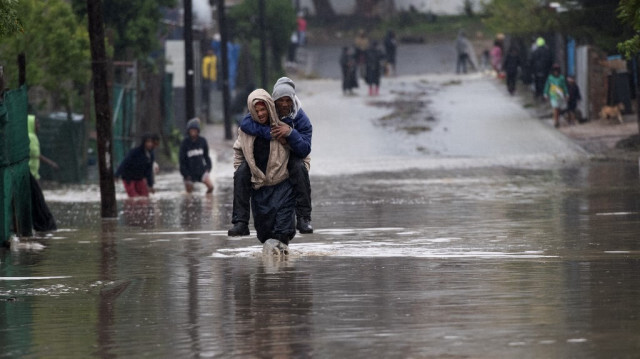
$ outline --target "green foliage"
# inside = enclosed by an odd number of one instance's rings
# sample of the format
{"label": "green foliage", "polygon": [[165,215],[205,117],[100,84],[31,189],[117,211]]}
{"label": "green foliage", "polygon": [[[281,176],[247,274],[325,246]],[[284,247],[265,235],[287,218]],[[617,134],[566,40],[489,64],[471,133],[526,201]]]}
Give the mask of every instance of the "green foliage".
{"label": "green foliage", "polygon": [[[105,24],[108,36],[113,43],[115,59],[145,59],[153,51],[158,49],[161,45],[158,41],[158,35],[162,28],[161,20],[163,15],[161,11],[162,7],[175,7],[177,0],[104,0],[103,3]],[[82,17],[86,16],[86,0],[72,0],[73,10]]]}
{"label": "green foliage", "polygon": [[22,31],[22,24],[18,16],[17,11],[17,6],[20,0],[0,0],[0,38],[12,35],[18,32]]}
{"label": "green foliage", "polygon": [[640,51],[640,35],[637,33],[640,32],[640,0],[621,0],[618,9],[618,16],[622,22],[632,27],[635,33],[634,35],[621,42],[618,43],[618,49],[625,57],[629,59],[631,58]]}
{"label": "green foliage", "polygon": [[[515,35],[541,34],[555,32],[571,36],[581,42],[595,45],[610,53],[616,52],[615,44],[624,37],[628,29],[622,25],[616,15],[615,9],[618,5],[618,0],[581,0],[577,1],[561,0],[556,2],[564,9],[558,12],[539,0],[493,0],[484,7],[488,17],[486,21],[487,25],[495,31],[503,32]],[[638,0],[621,1],[623,2],[640,3]]]}
{"label": "green foliage", "polygon": [[90,57],[88,33],[85,24],[80,24],[66,0],[21,0],[17,9],[17,14],[22,19],[24,26],[24,31],[13,36],[5,38],[0,41],[0,61],[5,67],[5,75],[10,87],[16,87],[18,74],[16,59],[18,54],[25,53],[27,65],[27,83],[32,86],[41,86],[53,95],[56,100],[64,101],[65,105],[69,105],[75,92],[74,87],[86,84],[90,78]]}
{"label": "green foliage", "polygon": [[616,15],[616,9],[618,5],[618,0],[603,0],[595,1],[583,0],[581,7],[559,14],[559,31],[564,34],[569,35],[579,40],[580,42],[595,45],[608,53],[617,53],[616,45],[620,40],[625,37],[629,27],[622,26],[620,21]]}
{"label": "green foliage", "polygon": [[[265,18],[266,36],[273,60],[272,63],[273,70],[278,73],[282,72],[281,60],[288,48],[291,35],[296,27],[296,17],[295,10],[290,0],[267,0],[265,4],[266,20]],[[232,8],[229,13],[230,29],[237,39],[246,44],[251,44],[260,38],[259,16],[259,11],[258,0],[245,0],[244,2]]]}
{"label": "green foliage", "polygon": [[517,35],[548,32],[557,29],[558,25],[556,14],[548,9],[541,6],[540,0],[493,0],[485,6],[485,11],[488,16],[486,20],[487,26],[496,32],[502,32]]}

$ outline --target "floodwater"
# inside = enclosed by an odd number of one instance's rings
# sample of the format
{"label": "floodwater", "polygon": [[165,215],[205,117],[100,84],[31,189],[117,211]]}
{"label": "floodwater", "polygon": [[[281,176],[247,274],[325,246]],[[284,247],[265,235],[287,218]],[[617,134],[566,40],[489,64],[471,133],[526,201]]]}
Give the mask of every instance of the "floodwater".
{"label": "floodwater", "polygon": [[550,169],[510,169],[502,167],[448,170],[416,170],[313,177],[315,234],[296,236],[291,245],[293,254],[285,260],[261,257],[257,238],[227,238],[231,198],[231,178],[218,178],[213,196],[180,194],[176,175],[161,175],[156,198],[147,202],[121,199],[119,219],[100,221],[97,201],[64,201],[80,194],[95,194],[95,187],[46,192],[62,229],[52,235],[31,239],[45,247],[0,252],[0,354],[1,358],[114,357],[363,358],[570,358],[636,358],[640,350],[640,179],[637,165],[617,163],[585,163]]}

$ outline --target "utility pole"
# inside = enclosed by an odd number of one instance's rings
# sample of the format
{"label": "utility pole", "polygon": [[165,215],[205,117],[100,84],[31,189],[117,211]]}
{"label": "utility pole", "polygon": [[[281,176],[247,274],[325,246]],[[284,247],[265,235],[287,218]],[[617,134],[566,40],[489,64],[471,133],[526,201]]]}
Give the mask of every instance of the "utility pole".
{"label": "utility pole", "polygon": [[18,80],[19,86],[21,86],[25,84],[26,84],[26,56],[24,52],[21,52],[18,56],[17,60],[18,64],[19,82]]}
{"label": "utility pole", "polygon": [[265,12],[265,0],[259,0],[259,16],[260,38],[260,55],[261,77],[261,86],[263,89],[267,89],[268,83],[267,54],[266,53],[266,37]]}
{"label": "utility pole", "polygon": [[194,81],[194,69],[193,48],[192,11],[192,0],[184,0],[184,35],[185,57],[185,90],[186,120],[188,121],[195,117]]}
{"label": "utility pole", "polygon": [[99,171],[101,202],[101,217],[106,218],[117,217],[117,207],[115,195],[115,187],[113,173],[112,146],[112,131],[111,112],[107,79],[107,60],[105,48],[105,39],[102,0],[87,0],[88,22],[92,62],[92,70],[94,89],[94,95],[96,122]]}
{"label": "utility pole", "polygon": [[232,138],[231,120],[229,112],[230,101],[229,84],[229,78],[228,43],[228,33],[226,24],[225,7],[224,0],[218,0],[217,4],[219,28],[220,29],[221,51],[222,88],[223,100],[223,110],[225,133],[225,140],[231,140]]}

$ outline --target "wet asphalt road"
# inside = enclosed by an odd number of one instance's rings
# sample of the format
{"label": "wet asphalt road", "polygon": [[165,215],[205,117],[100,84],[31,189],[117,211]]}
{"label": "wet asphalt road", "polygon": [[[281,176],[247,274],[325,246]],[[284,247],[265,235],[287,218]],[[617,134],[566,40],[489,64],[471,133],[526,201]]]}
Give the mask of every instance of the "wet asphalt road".
{"label": "wet asphalt road", "polygon": [[[151,200],[127,200],[120,191],[118,220],[100,220],[96,186],[77,186],[45,192],[62,230],[30,240],[46,247],[0,252],[0,358],[76,357],[337,358],[634,358],[640,350],[640,247],[640,178],[637,164],[590,162],[585,154],[545,124],[531,118],[496,85],[483,78],[463,77],[460,84],[439,76],[391,81],[379,98],[343,97],[337,81],[300,82],[302,99],[314,123],[314,151],[312,155],[313,221],[316,233],[294,238],[287,261],[262,256],[255,237],[227,238],[232,198],[232,169],[229,161],[217,161],[214,195],[182,193],[180,177],[171,172],[158,177],[158,192]],[[402,115],[387,117],[397,109],[382,104],[414,92],[424,106],[408,120],[411,127],[429,126],[429,130],[408,132]],[[466,97],[458,91],[476,89]]]}

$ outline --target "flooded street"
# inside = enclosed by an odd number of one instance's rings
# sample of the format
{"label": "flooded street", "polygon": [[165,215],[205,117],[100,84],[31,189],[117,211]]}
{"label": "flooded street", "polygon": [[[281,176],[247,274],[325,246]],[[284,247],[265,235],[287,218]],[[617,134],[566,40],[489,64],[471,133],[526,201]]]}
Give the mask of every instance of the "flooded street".
{"label": "flooded street", "polygon": [[[253,228],[251,237],[227,238],[231,214],[233,170],[229,161],[216,162],[214,195],[185,195],[176,172],[159,175],[156,196],[146,201],[127,200],[120,185],[118,220],[100,220],[96,186],[45,191],[61,231],[28,241],[33,246],[0,253],[0,339],[3,358],[75,357],[334,358],[602,358],[634,358],[640,350],[640,178],[637,163],[588,161],[579,148],[538,120],[527,118],[520,106],[504,105],[517,127],[484,108],[475,110],[463,105],[455,86],[437,86],[437,94],[426,90],[423,96],[431,96],[434,120],[429,130],[413,135],[376,123],[391,110],[372,105],[363,97],[346,98],[325,89],[339,82],[301,82],[302,101],[314,124],[314,149],[312,155],[313,234],[297,235],[290,245],[292,253],[285,261],[263,256]],[[405,80],[398,79],[377,100],[392,102]],[[466,89],[496,89],[485,80],[469,78]],[[509,101],[496,90],[495,101]]]}

